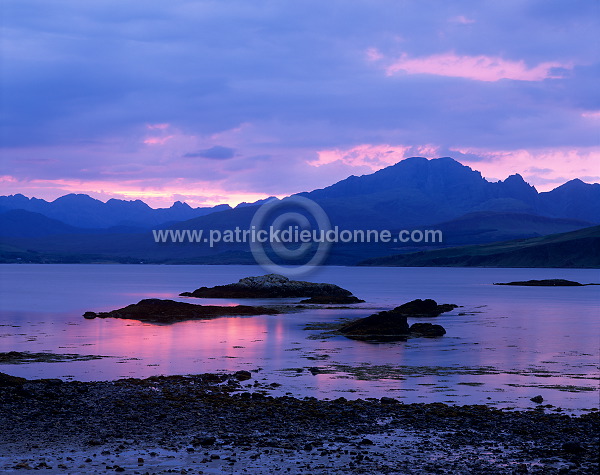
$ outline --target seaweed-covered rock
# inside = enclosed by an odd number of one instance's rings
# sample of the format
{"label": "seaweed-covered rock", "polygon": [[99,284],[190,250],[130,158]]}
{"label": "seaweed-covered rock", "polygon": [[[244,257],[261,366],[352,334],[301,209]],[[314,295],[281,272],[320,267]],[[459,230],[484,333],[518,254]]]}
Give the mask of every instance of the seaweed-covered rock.
{"label": "seaweed-covered rock", "polygon": [[416,336],[433,337],[437,337],[442,336],[446,334],[446,330],[440,325],[428,323],[415,323],[411,325],[409,330],[411,335]]}
{"label": "seaweed-covered rock", "polygon": [[108,312],[85,312],[84,317],[89,319],[93,315],[100,318],[112,318],[131,319],[156,323],[171,323],[193,319],[206,319],[224,316],[243,315],[255,315],[274,314],[281,313],[277,310],[259,306],[247,306],[243,305],[231,306],[205,306],[170,300],[154,299],[144,299],[136,304],[132,304],[120,309],[115,310]]}
{"label": "seaweed-covered rock", "polygon": [[352,296],[351,292],[334,284],[290,280],[286,277],[278,274],[270,274],[262,276],[246,277],[233,284],[220,285],[213,287],[201,287],[191,292],[184,292],[179,295],[183,296],[202,298],[285,298],[308,297],[341,297]]}

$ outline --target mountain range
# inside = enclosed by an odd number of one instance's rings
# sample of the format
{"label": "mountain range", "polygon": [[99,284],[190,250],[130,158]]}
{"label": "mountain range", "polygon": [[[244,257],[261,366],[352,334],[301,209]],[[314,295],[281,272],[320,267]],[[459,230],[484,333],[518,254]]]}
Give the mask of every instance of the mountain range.
{"label": "mountain range", "polygon": [[146,228],[191,219],[218,211],[232,209],[229,205],[219,205],[214,207],[192,208],[188,204],[177,201],[169,208],[162,208],[154,209],[141,200],[130,201],[115,199],[111,199],[104,203],[85,194],[68,194],[50,202],[42,199],[29,198],[21,194],[7,196],[0,196],[0,212],[11,210],[21,210],[40,214],[49,218],[60,221],[71,226],[83,228],[97,228],[124,227],[132,229],[137,228]]}
{"label": "mountain range", "polygon": [[539,193],[518,174],[511,175],[505,181],[487,182],[480,173],[448,157],[430,160],[419,157],[407,159],[369,175],[358,177],[352,176],[329,187],[301,194],[318,202],[328,213],[332,222],[339,218],[347,220],[349,216],[348,211],[361,214],[361,222],[378,223],[389,227],[389,222],[398,223],[403,227],[416,226],[447,221],[469,213],[481,211],[518,213],[560,218],[577,219],[594,223],[600,223],[600,184],[587,184],[578,179],[572,180],[549,192]]}
{"label": "mountain range", "polygon": [[[363,260],[444,247],[481,244],[514,239],[525,239],[572,231],[600,224],[600,185],[572,180],[548,192],[540,193],[517,173],[499,182],[489,182],[478,172],[450,158],[430,159],[413,157],[368,175],[350,177],[325,188],[298,194],[316,202],[324,209],[333,225],[345,229],[439,229],[443,231],[444,243],[432,245],[362,244],[335,244],[327,263],[353,265]],[[0,198],[0,254],[16,256],[18,252],[33,252],[50,259],[54,256],[71,256],[70,259],[132,261],[179,263],[254,263],[247,244],[220,245],[212,249],[196,244],[155,244],[150,228],[221,230],[236,228],[248,229],[256,211],[266,200],[253,203],[242,203],[235,208],[225,205],[209,208],[192,208],[179,201],[169,208],[153,209],[141,201],[110,200],[105,203],[85,195],[68,195],[52,202],[13,195]],[[25,260],[33,257],[29,254],[23,254]]]}

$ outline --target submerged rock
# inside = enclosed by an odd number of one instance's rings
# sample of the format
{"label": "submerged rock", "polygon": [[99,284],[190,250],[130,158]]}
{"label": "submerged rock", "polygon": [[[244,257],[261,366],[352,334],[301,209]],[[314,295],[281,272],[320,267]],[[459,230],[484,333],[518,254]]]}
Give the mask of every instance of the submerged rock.
{"label": "submerged rock", "polygon": [[378,341],[394,341],[403,340],[410,336],[443,336],[446,332],[442,325],[434,325],[430,323],[418,323],[408,326],[407,317],[436,317],[442,313],[447,312],[458,307],[453,304],[439,304],[431,299],[422,300],[418,299],[406,303],[388,311],[383,311],[355,321],[345,325],[339,329],[339,332],[350,338],[356,339]]}
{"label": "submerged rock", "polygon": [[347,297],[352,296],[351,292],[334,284],[290,280],[286,277],[278,274],[269,274],[262,276],[248,277],[241,279],[237,283],[199,288],[191,292],[184,292],[179,295],[184,296],[202,298],[285,298],[308,297]]}
{"label": "submerged rock", "polygon": [[171,323],[193,319],[206,319],[224,316],[245,315],[255,315],[274,314],[281,313],[277,310],[259,306],[247,306],[243,305],[231,306],[215,306],[207,305],[205,306],[170,300],[154,299],[144,299],[136,304],[132,304],[120,309],[115,310],[108,312],[86,312],[83,317],[88,319],[97,317],[102,318],[112,318],[131,319],[156,323]]}
{"label": "submerged rock", "polygon": [[494,285],[501,285],[524,286],[576,286],[595,285],[599,284],[584,284],[574,281],[567,280],[563,279],[544,279],[542,280],[538,280],[518,281],[502,283],[494,283]]}

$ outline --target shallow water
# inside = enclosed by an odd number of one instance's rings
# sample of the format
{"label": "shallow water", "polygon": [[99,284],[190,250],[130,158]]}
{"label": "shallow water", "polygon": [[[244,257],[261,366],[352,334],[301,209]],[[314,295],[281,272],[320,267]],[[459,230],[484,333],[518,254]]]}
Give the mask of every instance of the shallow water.
{"label": "shallow water", "polygon": [[[291,393],[322,398],[395,396],[405,402],[487,403],[502,407],[532,407],[531,397],[540,394],[548,404],[574,411],[598,406],[598,370],[600,338],[600,286],[558,288],[493,286],[494,282],[550,278],[562,278],[584,282],[600,282],[599,270],[547,269],[406,268],[326,267],[319,269],[306,280],[339,284],[367,302],[352,309],[311,309],[296,313],[270,316],[232,317],[158,325],[115,319],[83,320],[82,312],[111,310],[150,297],[178,299],[195,303],[269,303],[265,301],[231,301],[179,298],[178,294],[204,285],[209,286],[233,282],[245,276],[265,274],[258,266],[55,265],[0,265],[0,351],[27,351],[105,355],[111,358],[71,362],[0,365],[0,372],[31,378],[48,377],[84,380],[104,380],[165,374],[184,374],[262,368],[254,378],[283,384],[271,394]],[[442,303],[455,303],[463,307],[429,320],[444,326],[448,333],[440,339],[417,338],[402,342],[375,344],[324,335],[320,330],[305,330],[306,324],[366,316],[381,308],[390,308],[416,298],[432,298]],[[280,300],[289,304],[301,299]]]}

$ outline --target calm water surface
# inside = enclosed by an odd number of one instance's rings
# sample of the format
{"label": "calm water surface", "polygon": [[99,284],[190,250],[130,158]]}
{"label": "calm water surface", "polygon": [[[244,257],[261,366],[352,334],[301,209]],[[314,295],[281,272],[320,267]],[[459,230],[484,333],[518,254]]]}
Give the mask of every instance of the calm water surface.
{"label": "calm water surface", "polygon": [[[487,403],[502,407],[531,407],[530,397],[541,394],[547,403],[573,412],[598,406],[600,327],[600,286],[551,288],[492,286],[493,282],[549,278],[563,278],[585,282],[600,282],[599,270],[547,269],[385,268],[323,267],[306,280],[339,284],[367,302],[354,309],[312,309],[292,314],[250,317],[233,317],[159,325],[113,319],[83,320],[82,312],[111,310],[149,297],[168,298],[197,303],[248,303],[250,302],[178,298],[180,291],[233,282],[245,276],[265,274],[261,267],[245,266],[56,265],[0,265],[0,351],[27,351],[103,355],[111,358],[73,362],[0,365],[0,372],[32,378],[49,377],[84,380],[109,380],[127,377],[260,369],[254,378],[283,384],[271,394],[289,393],[327,398],[347,398],[393,396],[407,402]],[[415,338],[405,342],[372,344],[324,334],[321,330],[307,330],[305,325],[366,316],[380,309],[390,308],[416,298],[433,298],[439,302],[459,304],[460,308],[431,320],[444,326],[448,333],[440,339]],[[281,300],[289,304],[300,299]],[[250,301],[257,305],[267,301]]]}

